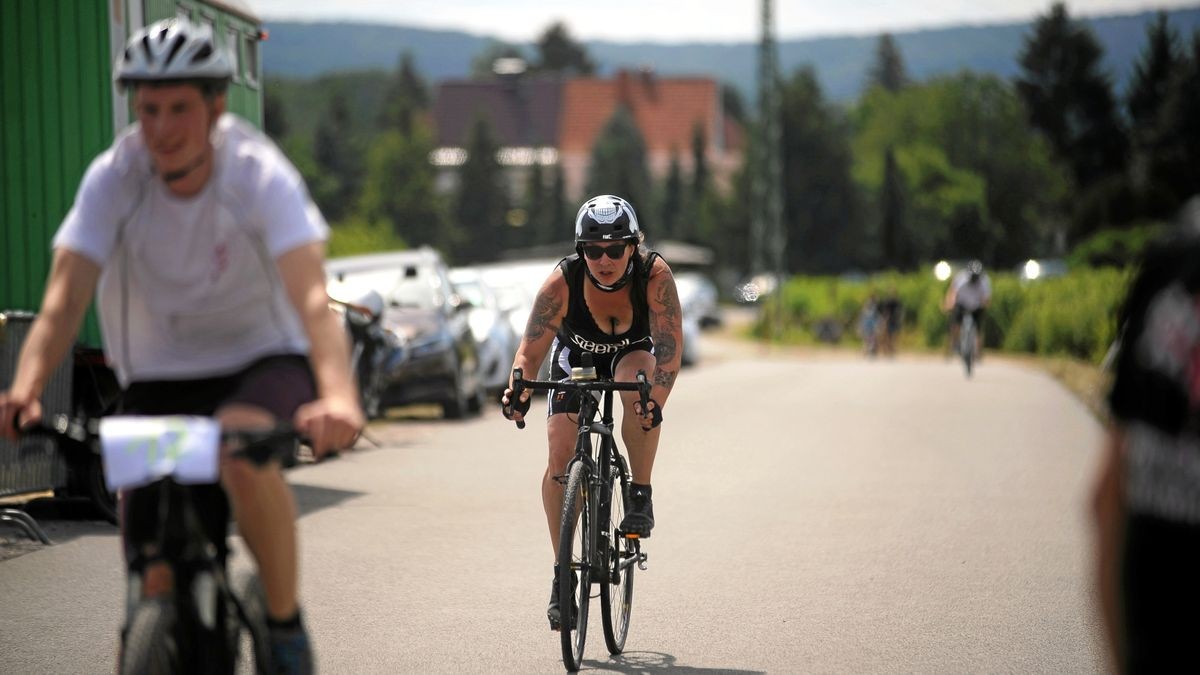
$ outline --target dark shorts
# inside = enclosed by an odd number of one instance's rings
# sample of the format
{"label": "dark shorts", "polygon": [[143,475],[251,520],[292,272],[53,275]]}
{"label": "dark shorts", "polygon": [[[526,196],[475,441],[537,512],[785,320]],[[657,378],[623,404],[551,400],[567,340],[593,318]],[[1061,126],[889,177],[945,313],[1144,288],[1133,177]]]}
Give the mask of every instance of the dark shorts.
{"label": "dark shorts", "polygon": [[[290,421],[299,406],[316,398],[315,380],[307,357],[299,355],[281,355],[262,358],[239,372],[226,376],[188,380],[134,382],[123,392],[118,415],[188,415],[211,416],[228,404],[246,404],[264,409],[282,421]],[[134,552],[143,542],[152,541],[156,535],[158,491],[135,489],[123,493],[121,513],[126,559],[132,561]],[[198,510],[207,516],[202,520],[210,540],[214,542],[222,559],[226,554],[226,524],[229,517],[229,507],[223,490],[217,485],[194,485],[185,487]]]}
{"label": "dark shorts", "polygon": [[[653,341],[649,338],[629,345],[610,355],[593,355],[593,364],[596,368],[598,377],[602,379],[612,379],[621,359],[632,352],[645,352],[653,354]],[[569,368],[581,366],[582,352],[556,340],[553,348],[549,380],[560,381],[570,377]],[[579,392],[571,392],[549,391],[548,396],[548,416],[567,412],[578,413],[580,409]]]}
{"label": "dark shorts", "polygon": [[[955,325],[961,325],[964,317],[968,312],[962,305],[955,305],[952,314],[952,320]],[[985,309],[981,307],[969,312],[972,316],[977,329],[982,326],[985,313]]]}
{"label": "dark shorts", "polygon": [[120,407],[121,414],[138,415],[191,415],[212,416],[221,408],[229,404],[245,404],[264,409],[282,421],[289,421],[301,405],[316,398],[315,380],[307,357],[300,355],[266,356],[234,374],[218,377],[187,380],[152,381],[134,382],[123,392]]}
{"label": "dark shorts", "polygon": [[1200,659],[1200,650],[1195,639],[1195,628],[1200,618],[1200,526],[1176,523],[1150,516],[1132,515],[1127,519],[1121,560],[1120,603],[1125,642],[1125,671],[1130,673],[1167,672],[1183,664],[1196,664]]}

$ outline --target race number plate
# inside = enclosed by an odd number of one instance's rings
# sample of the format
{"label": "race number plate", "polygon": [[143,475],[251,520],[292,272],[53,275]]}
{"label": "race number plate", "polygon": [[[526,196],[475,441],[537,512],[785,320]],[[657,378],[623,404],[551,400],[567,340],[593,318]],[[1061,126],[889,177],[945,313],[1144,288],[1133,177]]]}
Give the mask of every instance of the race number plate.
{"label": "race number plate", "polygon": [[221,436],[220,424],[212,418],[189,416],[117,416],[103,418],[99,424],[106,482],[110,490],[138,487],[168,476],[183,484],[215,483],[218,479]]}

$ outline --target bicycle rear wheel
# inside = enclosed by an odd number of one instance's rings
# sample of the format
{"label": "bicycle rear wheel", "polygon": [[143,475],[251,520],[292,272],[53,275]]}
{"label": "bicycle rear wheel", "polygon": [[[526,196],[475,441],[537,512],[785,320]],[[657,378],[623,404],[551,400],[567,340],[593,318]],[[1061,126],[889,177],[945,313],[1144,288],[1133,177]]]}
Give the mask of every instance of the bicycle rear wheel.
{"label": "bicycle rear wheel", "polygon": [[634,589],[634,577],[639,553],[637,541],[617,536],[617,528],[624,518],[629,492],[629,482],[623,458],[618,457],[618,462],[610,467],[610,506],[606,529],[605,544],[608,548],[605,558],[607,562],[600,585],[601,608],[606,646],[611,654],[620,654],[623,650],[628,632]]}
{"label": "bicycle rear wheel", "polygon": [[[558,596],[561,609],[560,638],[564,665],[568,671],[576,671],[581,667],[586,637],[591,580],[591,571],[594,549],[593,523],[595,512],[592,490],[588,482],[589,474],[583,462],[575,462],[570,467],[563,500],[558,559]],[[574,579],[578,579],[578,587],[574,588]]]}
{"label": "bicycle rear wheel", "polygon": [[118,671],[123,675],[141,675],[180,672],[177,646],[174,641],[173,628],[176,621],[175,610],[172,604],[164,598],[150,598],[142,601],[135,607],[123,637]]}

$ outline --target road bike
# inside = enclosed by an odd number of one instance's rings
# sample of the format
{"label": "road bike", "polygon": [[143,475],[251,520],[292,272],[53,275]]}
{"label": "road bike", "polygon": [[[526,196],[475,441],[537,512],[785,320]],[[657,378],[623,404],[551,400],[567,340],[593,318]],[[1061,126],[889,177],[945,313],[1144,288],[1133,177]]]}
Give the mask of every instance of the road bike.
{"label": "road bike", "polygon": [[292,426],[284,424],[263,431],[221,430],[215,419],[194,416],[106,417],[84,429],[82,423],[62,415],[21,433],[76,437],[89,433],[99,435],[109,490],[122,491],[127,572],[126,617],[121,632],[118,672],[124,675],[171,673],[233,673],[237,668],[243,632],[249,636],[255,673],[272,673],[264,593],[257,575],[249,574],[234,587],[227,567],[229,506],[218,481],[221,450],[261,466],[295,451],[300,438]]}
{"label": "road bike", "polygon": [[517,400],[525,389],[551,391],[556,395],[579,395],[578,431],[574,457],[567,465],[566,474],[557,479],[565,485],[556,569],[563,620],[559,630],[564,664],[569,672],[581,668],[588,624],[588,613],[592,586],[598,588],[606,647],[613,656],[622,652],[628,635],[636,569],[646,570],[647,554],[642,551],[639,535],[620,531],[619,526],[630,503],[630,472],[614,436],[613,409],[617,391],[638,391],[645,411],[651,389],[644,371],[639,371],[634,383],[597,379],[595,368],[585,361],[583,368],[573,368],[570,380],[560,381],[524,380],[522,369],[513,369],[512,400]]}
{"label": "road bike", "polygon": [[978,360],[976,336],[976,327],[974,317],[971,312],[964,312],[962,324],[960,328],[959,341],[959,353],[963,361],[965,372],[968,378],[972,376],[974,367]]}

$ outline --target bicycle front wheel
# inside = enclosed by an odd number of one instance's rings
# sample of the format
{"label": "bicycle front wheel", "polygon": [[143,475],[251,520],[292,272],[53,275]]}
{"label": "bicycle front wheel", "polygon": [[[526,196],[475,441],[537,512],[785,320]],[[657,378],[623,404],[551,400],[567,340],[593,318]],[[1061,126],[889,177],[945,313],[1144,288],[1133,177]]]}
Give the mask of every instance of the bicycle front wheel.
{"label": "bicycle front wheel", "polygon": [[144,675],[148,673],[174,673],[180,671],[177,648],[174,642],[173,629],[176,620],[174,606],[164,598],[145,599],[135,607],[123,637],[118,671],[123,675]]}
{"label": "bicycle front wheel", "polygon": [[576,671],[581,667],[586,637],[592,566],[594,555],[594,536],[592,532],[595,513],[587,468],[582,462],[576,462],[570,467],[563,500],[558,559],[558,597],[561,610],[560,637],[564,666],[570,671]]}
{"label": "bicycle front wheel", "polygon": [[639,552],[637,541],[617,536],[617,528],[624,518],[625,505],[628,501],[629,481],[623,458],[618,457],[618,462],[610,466],[609,491],[610,504],[608,521],[605,526],[606,534],[603,540],[607,548],[606,565],[600,585],[601,608],[606,646],[611,654],[620,654],[623,650],[628,632],[634,589],[634,573],[637,567]]}

